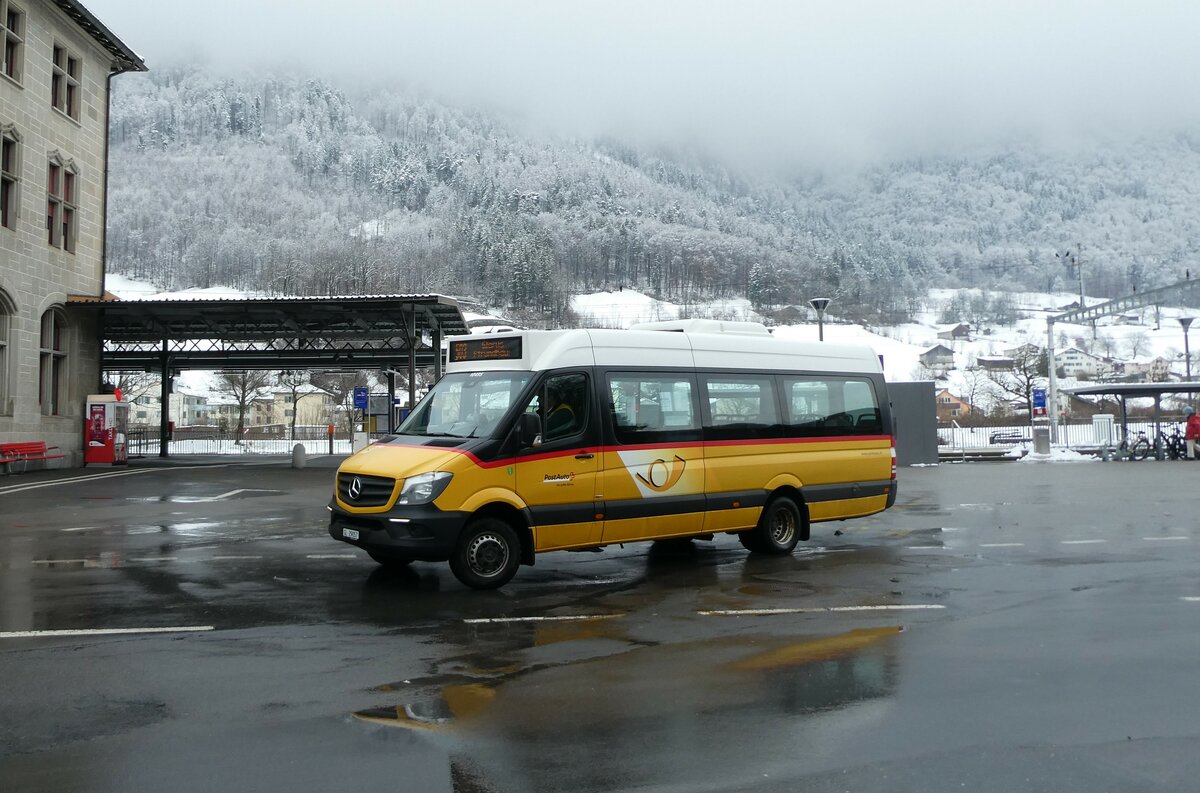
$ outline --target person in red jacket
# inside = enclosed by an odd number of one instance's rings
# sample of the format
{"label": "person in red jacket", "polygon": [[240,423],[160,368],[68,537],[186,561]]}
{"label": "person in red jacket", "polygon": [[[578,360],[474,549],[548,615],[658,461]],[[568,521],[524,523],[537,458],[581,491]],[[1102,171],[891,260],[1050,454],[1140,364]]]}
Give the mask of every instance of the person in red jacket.
{"label": "person in red jacket", "polygon": [[1197,414],[1193,407],[1188,406],[1183,409],[1186,419],[1184,436],[1187,450],[1187,458],[1194,460],[1197,456],[1197,444],[1200,439],[1200,414]]}

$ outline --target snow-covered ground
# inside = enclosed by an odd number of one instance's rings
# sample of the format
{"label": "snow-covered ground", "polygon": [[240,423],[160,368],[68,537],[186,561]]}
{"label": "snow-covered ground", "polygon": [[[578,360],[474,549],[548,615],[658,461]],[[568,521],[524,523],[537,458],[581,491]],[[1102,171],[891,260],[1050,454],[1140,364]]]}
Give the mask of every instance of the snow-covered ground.
{"label": "snow-covered ground", "polygon": [[[1078,299],[1073,293],[1011,293],[1019,319],[1011,326],[984,327],[966,340],[939,339],[937,333],[956,323],[938,322],[945,306],[961,293],[979,293],[975,290],[931,289],[924,309],[909,323],[893,326],[867,327],[840,323],[835,300],[825,314],[824,339],[835,343],[866,344],[882,356],[888,381],[928,379],[918,357],[938,343],[954,350],[955,367],[940,384],[961,395],[963,369],[975,358],[1003,355],[1005,351],[1029,342],[1043,348],[1047,343],[1047,316]],[[1095,340],[1090,325],[1055,323],[1055,342],[1058,352],[1069,346],[1086,346],[1093,354],[1109,354],[1121,360],[1147,362],[1161,356],[1175,362],[1180,374],[1183,370],[1184,336],[1177,319],[1193,312],[1183,308],[1161,307],[1156,325],[1153,307],[1135,312],[1141,324],[1117,324],[1114,319],[1099,320]],[[626,327],[633,323],[681,318],[681,307],[631,290],[575,296],[572,300],[573,311],[596,327]],[[721,301],[689,306],[688,315],[724,319],[761,320],[746,301]],[[774,334],[787,338],[816,341],[819,333],[814,311],[809,322],[775,327]],[[1072,377],[1059,380],[1060,389],[1078,384]],[[1105,302],[1098,298],[1087,298],[1089,306]]]}
{"label": "snow-covered ground", "polygon": [[[1019,317],[1012,325],[978,328],[969,339],[951,340],[938,338],[937,333],[956,323],[941,323],[945,308],[955,298],[975,290],[931,290],[924,307],[911,322],[902,325],[871,327],[841,322],[835,301],[827,310],[823,333],[827,342],[868,345],[881,356],[888,381],[926,380],[931,374],[920,365],[919,356],[939,343],[953,350],[956,365],[936,384],[961,397],[966,393],[965,368],[977,358],[1000,355],[1027,342],[1043,348],[1048,340],[1046,316],[1079,299],[1072,293],[1010,293]],[[1088,325],[1055,324],[1055,344],[1059,351],[1073,345],[1126,361],[1147,362],[1160,356],[1172,362],[1175,373],[1183,374],[1184,335],[1177,318],[1192,313],[1178,306],[1135,311],[1137,324],[1118,324],[1114,317],[1098,321],[1095,331]],[[587,327],[624,328],[636,323],[689,317],[757,321],[762,319],[745,300],[725,300],[685,306],[659,300],[631,289],[574,296],[570,305]],[[108,275],[105,288],[123,299],[211,299],[248,296],[231,289],[215,288],[163,293],[151,285],[116,275]],[[213,372],[187,371],[178,380],[182,390],[219,401]],[[814,311],[808,322],[774,327],[773,332],[783,338],[817,341],[819,331]],[[987,431],[951,430],[953,445],[985,445]],[[1091,427],[1076,429],[1082,439],[1071,443],[1090,443]],[[1058,380],[1060,390],[1081,384],[1069,376]],[[1088,298],[1090,306],[1104,301]]]}

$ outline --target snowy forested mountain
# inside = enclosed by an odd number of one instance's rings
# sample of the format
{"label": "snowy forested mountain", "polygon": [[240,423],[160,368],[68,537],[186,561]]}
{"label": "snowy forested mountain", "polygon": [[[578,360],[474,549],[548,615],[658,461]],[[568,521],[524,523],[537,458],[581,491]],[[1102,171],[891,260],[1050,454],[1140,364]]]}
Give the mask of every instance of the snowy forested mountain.
{"label": "snowy forested mountain", "polygon": [[230,78],[190,66],[128,76],[114,83],[108,247],[110,272],[153,281],[165,290],[219,285],[271,293],[441,292],[472,298],[512,311],[531,309],[568,322],[569,294],[628,286],[679,303],[744,295],[757,304],[793,303],[818,294],[833,296],[843,317],[892,323],[910,315],[930,286],[983,286],[995,289],[1072,290],[1076,282],[1054,253],[1080,245],[1087,293],[1112,296],[1180,280],[1200,245],[1200,131],[1064,151],[1017,144],[998,150],[877,163],[855,173],[744,175],[690,152],[648,150],[620,140],[568,140],[531,132],[497,115],[387,90],[343,89],[321,80],[262,76]]}

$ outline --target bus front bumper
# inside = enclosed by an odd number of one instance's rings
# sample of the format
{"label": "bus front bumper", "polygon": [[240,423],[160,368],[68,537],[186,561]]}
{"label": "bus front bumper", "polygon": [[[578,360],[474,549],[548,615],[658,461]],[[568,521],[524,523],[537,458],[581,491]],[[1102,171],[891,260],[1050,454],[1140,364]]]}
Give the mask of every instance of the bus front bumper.
{"label": "bus front bumper", "polygon": [[444,512],[432,505],[410,506],[383,513],[358,514],[346,512],[333,501],[329,505],[330,515],[329,534],[334,539],[349,543],[365,550],[423,561],[444,561],[449,559],[456,545],[467,515],[459,512]]}

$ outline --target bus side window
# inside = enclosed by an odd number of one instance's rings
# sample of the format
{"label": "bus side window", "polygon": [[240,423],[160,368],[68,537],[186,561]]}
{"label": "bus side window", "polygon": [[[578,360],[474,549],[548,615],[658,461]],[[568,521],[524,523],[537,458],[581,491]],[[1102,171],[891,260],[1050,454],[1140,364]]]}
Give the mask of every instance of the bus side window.
{"label": "bus side window", "polygon": [[662,417],[660,408],[656,403],[643,402],[639,404],[637,426],[638,430],[650,431],[654,431],[662,428]]}

